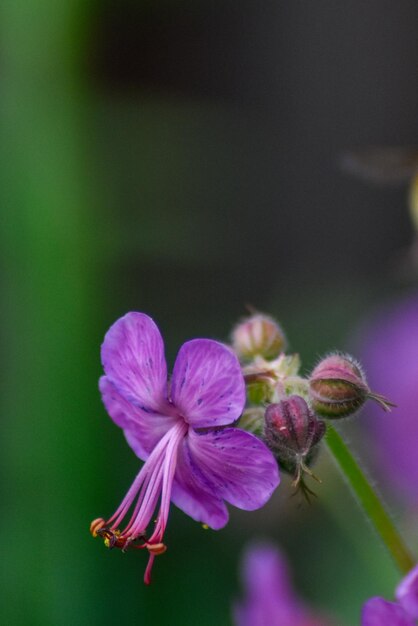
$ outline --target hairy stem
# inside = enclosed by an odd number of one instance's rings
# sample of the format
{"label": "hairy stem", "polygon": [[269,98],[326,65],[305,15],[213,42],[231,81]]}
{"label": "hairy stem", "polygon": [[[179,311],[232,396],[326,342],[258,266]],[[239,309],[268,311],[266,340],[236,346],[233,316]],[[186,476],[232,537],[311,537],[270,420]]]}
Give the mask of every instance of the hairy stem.
{"label": "hairy stem", "polygon": [[331,453],[360,505],[371,522],[401,572],[405,574],[415,565],[415,561],[394,525],[381,501],[354,457],[349,450],[340,434],[332,426],[328,424],[326,436],[326,442]]}

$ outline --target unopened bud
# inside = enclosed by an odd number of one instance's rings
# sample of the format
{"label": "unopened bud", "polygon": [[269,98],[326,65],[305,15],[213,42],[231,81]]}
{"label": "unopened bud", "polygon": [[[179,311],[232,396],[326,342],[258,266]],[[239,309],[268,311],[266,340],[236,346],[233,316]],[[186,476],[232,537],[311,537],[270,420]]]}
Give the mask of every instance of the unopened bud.
{"label": "unopened bud", "polygon": [[247,359],[251,359],[255,357],[260,356],[266,359],[274,359],[286,348],[286,341],[284,333],[276,321],[272,318],[263,314],[254,314],[237,325],[233,331],[232,336],[232,342],[233,348],[240,358]]}
{"label": "unopened bud", "polygon": [[276,456],[284,470],[294,475],[296,486],[299,482],[303,472],[312,473],[307,467],[313,461],[317,451],[316,447],[324,435],[326,430],[325,423],[317,418],[309,408],[305,400],[301,396],[293,395],[277,403],[268,406],[265,416],[265,441]]}
{"label": "unopened bud", "polygon": [[325,357],[314,369],[309,379],[309,392],[312,408],[317,414],[331,419],[345,417],[354,413],[361,407],[368,398],[373,399],[379,403],[385,410],[389,410],[394,405],[382,396],[371,392],[360,364],[350,355],[336,353]]}

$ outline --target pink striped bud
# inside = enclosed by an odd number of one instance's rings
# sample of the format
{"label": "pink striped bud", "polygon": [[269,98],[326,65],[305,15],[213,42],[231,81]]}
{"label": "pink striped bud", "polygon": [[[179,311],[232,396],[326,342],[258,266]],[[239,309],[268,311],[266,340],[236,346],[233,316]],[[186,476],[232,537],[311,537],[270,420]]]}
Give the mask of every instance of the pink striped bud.
{"label": "pink striped bud", "polygon": [[332,419],[344,417],[355,413],[364,403],[368,398],[373,399],[379,403],[385,410],[389,410],[394,405],[382,396],[371,392],[360,364],[351,355],[335,353],[324,358],[314,369],[309,379],[309,391],[312,408],[318,415]]}
{"label": "pink striped bud", "polygon": [[260,356],[266,359],[274,359],[285,349],[286,345],[285,335],[277,322],[272,318],[266,315],[257,313],[244,320],[235,327],[232,334],[232,342],[233,348],[240,358],[247,359],[251,359],[257,356]]}
{"label": "pink striped bud", "polygon": [[276,456],[280,464],[284,470],[294,475],[296,485],[301,478],[302,472],[311,473],[308,467],[316,455],[318,445],[325,433],[326,429],[325,423],[317,418],[309,408],[305,400],[301,396],[293,395],[275,404],[270,404],[266,410],[265,419],[265,439],[267,444]]}

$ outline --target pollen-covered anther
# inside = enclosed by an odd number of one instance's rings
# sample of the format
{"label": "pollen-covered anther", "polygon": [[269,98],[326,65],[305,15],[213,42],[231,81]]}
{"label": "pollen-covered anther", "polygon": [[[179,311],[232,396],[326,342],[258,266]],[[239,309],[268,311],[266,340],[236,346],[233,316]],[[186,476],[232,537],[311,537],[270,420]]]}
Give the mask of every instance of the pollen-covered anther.
{"label": "pollen-covered anther", "polygon": [[103,537],[105,546],[110,549],[117,547],[123,548],[125,545],[125,540],[120,538],[120,532],[107,529],[101,529],[98,534]]}
{"label": "pollen-covered anther", "polygon": [[[110,549],[117,548],[121,549],[122,552],[126,552],[130,548],[142,548],[146,547],[144,535],[140,535],[136,537],[123,535],[119,530],[115,529],[115,530],[106,527],[98,530],[97,535],[103,538],[105,546]],[[138,544],[139,540],[143,542],[142,544]]]}
{"label": "pollen-covered anther", "polygon": [[149,543],[144,543],[146,544],[142,547],[146,547],[150,553],[151,554],[155,556],[157,556],[165,553],[167,549],[167,546],[163,543],[157,543],[153,544]]}
{"label": "pollen-covered anther", "polygon": [[102,518],[97,518],[91,522],[90,529],[90,533],[91,533],[93,537],[97,537],[100,531],[105,527],[106,523],[104,519]]}

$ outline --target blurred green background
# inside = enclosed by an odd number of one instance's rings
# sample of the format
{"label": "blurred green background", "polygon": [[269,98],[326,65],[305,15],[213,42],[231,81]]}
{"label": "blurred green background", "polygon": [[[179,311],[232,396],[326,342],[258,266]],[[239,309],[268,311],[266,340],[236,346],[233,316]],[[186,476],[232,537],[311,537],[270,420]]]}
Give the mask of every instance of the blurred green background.
{"label": "blurred green background", "polygon": [[369,144],[412,144],[418,135],[416,72],[418,5],[413,1],[331,2],[220,0],[152,1],[3,0],[0,7],[1,125],[1,267],[2,305],[1,516],[2,557],[0,622],[9,625],[231,625],[230,605],[239,594],[239,555],[248,540],[257,537],[273,538],[288,553],[300,593],[347,626],[356,625],[362,601],[373,593],[391,597],[398,575],[325,455],[318,470],[324,481],[318,501],[309,508],[292,497],[287,480],[264,510],[252,513],[231,511],[231,523],[221,532],[206,531],[173,507],[167,536],[168,552],[156,565],[153,586],[142,586],[143,555],[109,552],[87,532],[91,519],[113,512],[140,466],[102,407],[96,384],[101,373],[99,346],[109,325],[127,310],[143,310],[154,317],[164,334],[170,364],[180,343],[196,335],[225,339],[247,303],[277,315],[288,333],[292,349],[301,353],[306,370],[328,349],[348,347],[356,326],[382,303],[413,287],[399,281],[392,260],[412,240],[403,187],[383,191],[346,176],[337,165],[343,150]]}

